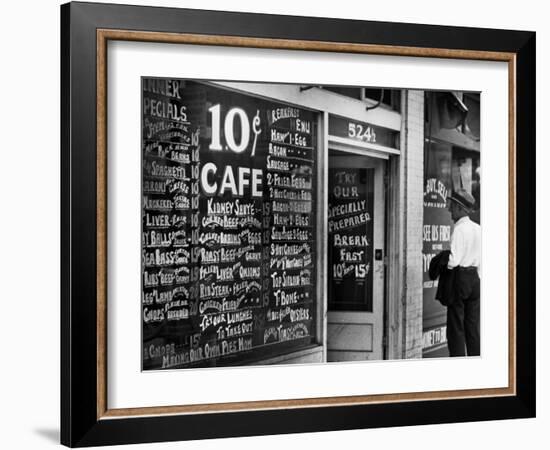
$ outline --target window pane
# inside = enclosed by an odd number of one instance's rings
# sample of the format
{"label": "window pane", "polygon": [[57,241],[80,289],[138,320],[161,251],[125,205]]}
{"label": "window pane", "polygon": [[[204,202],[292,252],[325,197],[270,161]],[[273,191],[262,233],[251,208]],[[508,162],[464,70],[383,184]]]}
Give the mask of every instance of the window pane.
{"label": "window pane", "polygon": [[324,86],[323,89],[343,95],[349,97],[359,100],[363,99],[362,98],[361,94],[362,88],[353,87],[331,86]]}
{"label": "window pane", "polygon": [[204,84],[184,80],[143,79],[142,192],[142,264],[143,370],[154,369],[234,365],[263,359],[313,344],[315,340],[315,268],[316,214],[315,203],[317,138],[316,117],[313,112]]}
{"label": "window pane", "polygon": [[374,177],[374,169],[358,168],[342,168],[329,169],[329,207],[328,211],[329,223],[328,227],[329,235],[328,239],[329,287],[328,297],[329,309],[336,310],[359,310],[372,312],[372,271],[373,249]]}

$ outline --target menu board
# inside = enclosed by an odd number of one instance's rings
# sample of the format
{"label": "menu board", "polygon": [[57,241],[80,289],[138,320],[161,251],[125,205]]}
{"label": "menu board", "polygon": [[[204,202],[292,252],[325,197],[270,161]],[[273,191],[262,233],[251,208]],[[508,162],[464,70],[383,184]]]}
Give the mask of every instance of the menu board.
{"label": "menu board", "polygon": [[353,310],[372,311],[373,216],[374,188],[374,169],[358,168],[329,169],[328,247],[329,251],[328,258],[329,266],[328,289],[328,303],[331,310]]}
{"label": "menu board", "polygon": [[142,272],[143,370],[236,365],[253,363],[315,343],[315,247],[316,125],[314,112],[192,81],[169,79],[144,78],[142,89],[143,220],[142,227]]}

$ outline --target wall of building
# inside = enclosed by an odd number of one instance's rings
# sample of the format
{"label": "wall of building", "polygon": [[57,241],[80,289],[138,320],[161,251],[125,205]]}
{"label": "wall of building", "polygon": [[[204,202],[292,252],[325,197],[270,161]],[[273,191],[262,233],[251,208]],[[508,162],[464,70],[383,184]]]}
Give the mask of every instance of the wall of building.
{"label": "wall of building", "polygon": [[282,355],[253,363],[252,365],[288,364],[301,364],[322,363],[327,361],[322,346],[317,346],[311,348],[299,350],[285,355]]}
{"label": "wall of building", "polygon": [[405,148],[401,156],[405,174],[404,181],[405,199],[403,215],[404,227],[404,284],[403,313],[404,341],[402,358],[422,358],[422,315],[423,311],[422,292],[422,241],[423,207],[424,147],[424,91],[409,90],[405,92],[406,98],[404,105],[403,117],[405,128]]}

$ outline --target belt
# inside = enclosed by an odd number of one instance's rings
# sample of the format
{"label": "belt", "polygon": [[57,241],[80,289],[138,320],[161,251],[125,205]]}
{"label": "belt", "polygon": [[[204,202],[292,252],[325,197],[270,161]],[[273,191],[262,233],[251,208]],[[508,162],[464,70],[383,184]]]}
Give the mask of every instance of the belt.
{"label": "belt", "polygon": [[477,271],[478,268],[476,266],[472,266],[466,267],[460,266],[457,268],[461,271]]}

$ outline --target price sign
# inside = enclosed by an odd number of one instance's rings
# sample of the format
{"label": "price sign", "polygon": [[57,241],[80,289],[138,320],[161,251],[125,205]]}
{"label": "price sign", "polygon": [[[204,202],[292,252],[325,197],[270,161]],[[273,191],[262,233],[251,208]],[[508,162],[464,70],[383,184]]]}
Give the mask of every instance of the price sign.
{"label": "price sign", "polygon": [[182,80],[145,79],[143,86],[143,175],[142,272],[143,368],[147,370],[236,365],[269,358],[313,343],[315,334],[315,188],[316,130],[313,112],[199,83]]}

